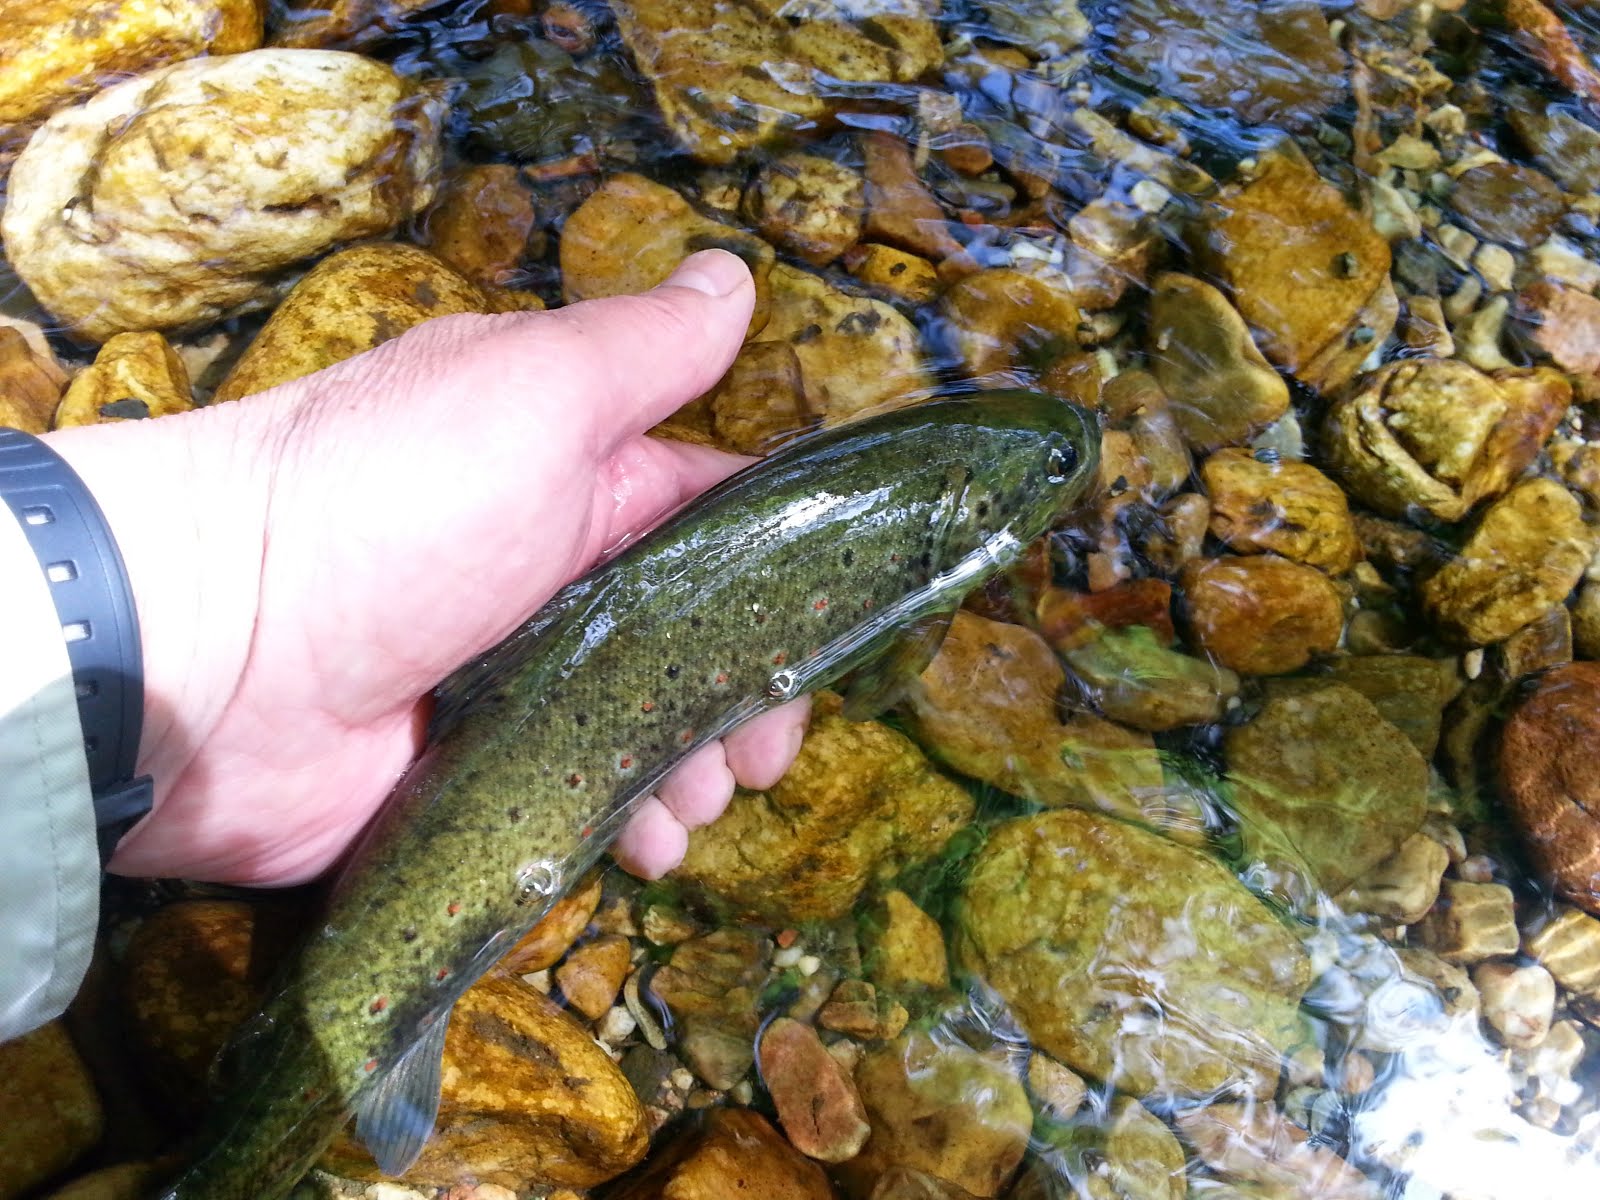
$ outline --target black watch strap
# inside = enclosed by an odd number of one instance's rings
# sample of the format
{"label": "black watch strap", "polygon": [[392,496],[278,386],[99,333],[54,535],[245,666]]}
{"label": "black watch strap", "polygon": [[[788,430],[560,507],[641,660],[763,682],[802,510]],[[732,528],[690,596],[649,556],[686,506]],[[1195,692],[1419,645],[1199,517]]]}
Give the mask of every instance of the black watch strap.
{"label": "black watch strap", "polygon": [[60,621],[75,686],[103,863],[122,835],[149,810],[154,796],[150,778],[134,778],[144,705],[142,655],[137,614],[125,566],[103,513],[75,471],[40,438],[0,427],[0,497],[12,509],[44,572]]}

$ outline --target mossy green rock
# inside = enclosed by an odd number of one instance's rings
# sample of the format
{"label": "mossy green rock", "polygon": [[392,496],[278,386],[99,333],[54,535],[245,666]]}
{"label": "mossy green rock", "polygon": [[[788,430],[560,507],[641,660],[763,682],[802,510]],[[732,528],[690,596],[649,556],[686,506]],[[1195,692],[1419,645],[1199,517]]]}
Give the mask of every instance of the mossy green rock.
{"label": "mossy green rock", "polygon": [[1276,1087],[1280,1059],[1302,1040],[1297,1006],[1310,978],[1310,967],[1297,938],[1220,864],[1206,854],[1113,818],[1065,809],[1013,820],[997,828],[975,861],[956,911],[958,959],[1002,994],[1036,1046],[1078,1071],[1137,1096],[1192,1097],[1229,1085],[1265,1097]]}

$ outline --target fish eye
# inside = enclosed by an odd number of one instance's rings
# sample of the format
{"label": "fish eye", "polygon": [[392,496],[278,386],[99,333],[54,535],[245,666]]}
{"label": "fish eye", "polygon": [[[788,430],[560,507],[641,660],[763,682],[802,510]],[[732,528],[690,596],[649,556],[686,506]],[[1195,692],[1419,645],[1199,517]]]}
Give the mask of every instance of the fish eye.
{"label": "fish eye", "polygon": [[1050,447],[1045,460],[1045,474],[1048,484],[1059,485],[1068,482],[1069,474],[1077,464],[1078,458],[1076,450],[1069,443]]}

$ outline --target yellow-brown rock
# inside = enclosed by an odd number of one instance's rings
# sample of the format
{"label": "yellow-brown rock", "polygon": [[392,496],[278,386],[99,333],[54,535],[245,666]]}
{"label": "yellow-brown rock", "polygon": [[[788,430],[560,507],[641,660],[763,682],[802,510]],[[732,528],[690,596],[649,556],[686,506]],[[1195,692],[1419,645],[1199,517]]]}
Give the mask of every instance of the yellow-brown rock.
{"label": "yellow-brown rock", "polygon": [[730,1197],[759,1195],[764,1200],[834,1200],[836,1194],[821,1167],[795,1150],[762,1116],[748,1109],[715,1108],[706,1113],[698,1127],[675,1138],[640,1171],[594,1194],[597,1200],[726,1200]]}
{"label": "yellow-brown rock", "polygon": [[310,3],[288,0],[275,6],[280,12],[273,31],[272,43],[279,46],[303,48],[356,49],[386,37],[409,17],[426,9],[439,7],[440,0],[316,0]]}
{"label": "yellow-brown rock", "polygon": [[[1081,1194],[1092,1200],[1183,1200],[1188,1193],[1184,1169],[1185,1153],[1168,1127],[1130,1096],[1115,1095],[1105,1110],[1085,1114],[1068,1126],[1045,1125],[1042,1139],[1047,1147],[1031,1162],[1006,1200],[1050,1200],[1061,1189],[1063,1178],[1081,1182]],[[1057,1138],[1068,1156],[1062,1163]]]}
{"label": "yellow-brown rock", "polygon": [[906,863],[938,853],[950,836],[972,819],[973,802],[967,791],[938,773],[909,739],[877,722],[852,722],[841,716],[839,698],[825,692],[815,700],[811,726],[795,763],[780,782],[764,793],[739,791],[719,821],[691,833],[686,857],[673,877],[708,888],[751,916],[786,922],[833,918],[847,913],[870,881],[894,874]]}
{"label": "yellow-brown rock", "polygon": [[896,1166],[917,1169],[946,1180],[979,1197],[998,1196],[1021,1162],[1032,1123],[1032,1112],[1023,1085],[1002,1058],[986,1056],[960,1043],[940,1044],[924,1033],[911,1033],[864,1055],[854,1077],[873,1129],[861,1153],[838,1168],[851,1197],[866,1200],[881,1175]]}
{"label": "yellow-brown rock", "polygon": [[1263,461],[1247,450],[1230,448],[1218,451],[1205,460],[1200,473],[1211,503],[1211,533],[1232,551],[1243,554],[1271,552],[1339,576],[1360,558],[1360,545],[1343,491],[1332,480],[1310,464],[1292,461]]}
{"label": "yellow-brown rock", "polygon": [[1048,644],[1032,630],[959,611],[939,652],[907,695],[913,733],[935,758],[958,772],[1044,805],[1092,808],[1175,831],[1187,827],[1193,814],[1169,811],[1161,766],[1150,735],[1132,732],[1087,713],[1074,713],[1064,721],[1058,715],[1057,696],[1065,681],[1064,671]]}
{"label": "yellow-brown rock", "polygon": [[1037,370],[1078,349],[1077,334],[1082,316],[1064,277],[1052,277],[1010,268],[996,268],[973,273],[948,290],[941,304],[949,322],[951,339],[967,373],[979,378],[1018,367]]}
{"label": "yellow-brown rock", "polygon": [[181,359],[161,333],[120,333],[103,344],[93,364],[75,375],[55,415],[55,428],[60,428],[170,415],[194,408],[188,373]]}
{"label": "yellow-brown rock", "polygon": [[38,354],[30,347],[24,335],[14,328],[0,326],[0,425],[36,435],[48,432],[67,381],[66,377],[54,360]]}
{"label": "yellow-brown rock", "polygon": [[262,7],[259,0],[104,0],[87,5],[61,0],[2,0],[0,8],[0,165],[21,149],[33,129],[58,108],[93,93],[112,80],[202,54],[233,54],[257,48],[262,40]]}
{"label": "yellow-brown rock", "polygon": [[943,934],[938,924],[901,890],[890,889],[871,913],[867,927],[864,962],[867,973],[880,988],[893,992],[914,989],[943,988],[950,982]]}
{"label": "yellow-brown rock", "polygon": [[811,1025],[782,1016],[766,1025],[760,1039],[759,1056],[763,1083],[772,1097],[781,1125],[792,1144],[810,1157],[824,1162],[840,1162],[855,1156],[870,1133],[870,1126],[856,1088],[847,1070],[830,1054]]}
{"label": "yellow-brown rock", "polygon": [[749,216],[761,234],[813,266],[822,267],[842,256],[860,237],[865,200],[863,179],[860,171],[814,154],[787,153],[763,164],[745,197]]}
{"label": "yellow-brown rock", "polygon": [[41,303],[77,337],[100,342],[119,332],[188,330],[274,303],[305,261],[343,242],[386,235],[432,201],[439,161],[442,100],[377,61],[352,54],[307,50],[259,50],[177,63],[107,88],[82,105],[58,112],[39,129],[13,168],[0,229],[10,263]]}
{"label": "yellow-brown rock", "polygon": [[868,131],[861,136],[866,188],[865,236],[938,262],[964,253],[948,228],[950,219],[917,173],[909,146],[900,137],[885,131]]}
{"label": "yellow-brown rock", "polygon": [[465,168],[444,186],[434,207],[425,216],[420,241],[443,261],[482,288],[508,287],[514,282],[537,218],[533,195],[515,167],[505,164],[475,164]]}
{"label": "yellow-brown rock", "polygon": [[699,215],[678,192],[633,173],[622,173],[607,180],[567,220],[561,231],[559,254],[564,293],[569,303],[591,298],[644,292],[664,281],[686,256],[701,249],[720,248],[739,255],[751,270],[757,295],[747,338],[760,333],[767,322],[771,300],[769,278],[775,254],[769,244],[750,234]]}
{"label": "yellow-brown rock", "polygon": [[1580,579],[1594,552],[1595,536],[1584,524],[1578,500],[1560,484],[1546,478],[1534,478],[1518,485],[1488,508],[1457,556],[1421,585],[1422,602],[1448,635],[1475,646],[1500,641],[1564,601]]}
{"label": "yellow-brown rock", "polygon": [[[1246,181],[1223,188],[1209,210],[1200,259],[1222,282],[1267,359],[1313,387],[1331,391],[1349,378],[1371,347],[1383,343],[1398,313],[1388,275],[1391,259],[1388,243],[1301,155],[1285,143],[1260,159],[1257,171]],[[1387,303],[1368,311],[1387,289]]]}
{"label": "yellow-brown rock", "polygon": [[845,267],[862,283],[911,304],[922,304],[930,301],[939,293],[940,283],[936,268],[924,257],[880,243],[863,243],[844,256]]}
{"label": "yellow-brown rock", "polygon": [[800,360],[791,343],[779,341],[747,342],[725,375],[704,399],[710,413],[710,427],[717,443],[734,452],[755,455],[766,454],[814,423],[806,395]]}
{"label": "yellow-brown rock", "polygon": [[512,974],[533,973],[554,966],[584,931],[594,917],[602,896],[602,876],[598,870],[592,870],[536,924],[519,941],[500,961],[501,968]]}
{"label": "yellow-brown rock", "polygon": [[921,357],[919,332],[908,319],[885,301],[849,295],[811,273],[780,263],[771,268],[772,311],[761,340],[788,342],[799,363],[806,403],[827,424],[838,424],[875,407],[911,404],[930,395],[935,381]]}
{"label": "yellow-brown rock", "polygon": [[1323,439],[1327,462],[1355,498],[1389,516],[1403,516],[1413,504],[1446,521],[1460,520],[1478,501],[1500,495],[1535,458],[1563,417],[1571,400],[1571,386],[1552,369],[1503,370],[1488,374],[1457,360],[1409,359],[1385,365],[1330,408]]}
{"label": "yellow-brown rock", "polygon": [[1509,811],[1536,866],[1561,897],[1593,914],[1600,914],[1600,663],[1579,662],[1556,668],[1541,677],[1535,690],[1520,704],[1505,725],[1498,760],[1503,794]]}
{"label": "yellow-brown rock", "polygon": [[302,377],[370,350],[428,319],[446,315],[503,311],[502,299],[479,288],[424,249],[401,243],[373,243],[350,248],[324,259],[294,287],[234,365],[213,396],[213,403],[235,400]]}
{"label": "yellow-brown rock", "polygon": [[617,935],[603,935],[572,950],[555,972],[556,981],[570,1006],[590,1020],[598,1020],[612,1007],[631,965],[631,945],[627,938]]}
{"label": "yellow-brown rock", "polygon": [[[436,1130],[416,1164],[401,1177],[408,1183],[446,1188],[465,1178],[512,1188],[592,1187],[621,1174],[644,1158],[649,1144],[644,1109],[622,1072],[586,1030],[536,989],[515,979],[492,973],[466,992],[451,1014],[442,1069],[442,1097]],[[346,1135],[320,1161],[325,1169],[355,1178],[382,1179],[368,1155]]]}
{"label": "yellow-brown rock", "polygon": [[1332,652],[1338,645],[1343,627],[1343,608],[1340,595],[1325,573],[1271,554],[1190,560],[1180,576],[1188,628],[1199,649],[1222,665],[1243,675],[1276,675],[1298,670],[1315,656]]}
{"label": "yellow-brown rock", "polygon": [[1201,280],[1169,271],[1157,276],[1152,290],[1147,347],[1156,381],[1171,403],[1173,415],[1190,446],[1201,451],[1243,442],[1288,411],[1288,386],[1258,350],[1242,317],[1219,290]]}
{"label": "yellow-brown rock", "polygon": [[1213,1104],[1177,1116],[1179,1131],[1211,1169],[1257,1186],[1279,1200],[1377,1200],[1382,1194],[1378,1186],[1326,1146],[1311,1143],[1309,1134],[1286,1120],[1270,1102],[1252,1104]]}
{"label": "yellow-brown rock", "polygon": [[71,1165],[100,1139],[104,1116],[92,1080],[60,1021],[55,1021],[0,1045],[0,1076],[5,1082],[0,1091],[0,1182],[0,1200],[15,1200]]}

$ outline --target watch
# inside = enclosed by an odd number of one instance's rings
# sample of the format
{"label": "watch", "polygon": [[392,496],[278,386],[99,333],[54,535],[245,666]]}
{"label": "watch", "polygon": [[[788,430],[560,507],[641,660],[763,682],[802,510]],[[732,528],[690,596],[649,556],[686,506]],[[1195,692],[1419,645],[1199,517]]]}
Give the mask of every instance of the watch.
{"label": "watch", "polygon": [[75,686],[102,864],[128,829],[152,807],[153,787],[150,777],[134,777],[144,705],[142,655],[137,614],[126,569],[109,526],[88,489],[72,468],[41,439],[9,428],[0,428],[0,498],[11,508],[44,573],[58,615]]}

